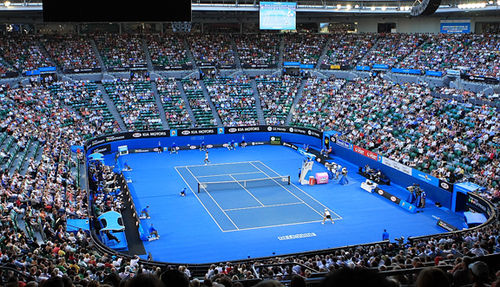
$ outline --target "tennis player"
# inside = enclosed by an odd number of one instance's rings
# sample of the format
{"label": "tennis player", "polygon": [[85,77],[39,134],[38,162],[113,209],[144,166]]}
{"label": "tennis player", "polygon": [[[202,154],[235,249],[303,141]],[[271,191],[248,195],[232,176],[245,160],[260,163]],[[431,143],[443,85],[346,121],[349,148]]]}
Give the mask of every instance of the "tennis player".
{"label": "tennis player", "polygon": [[186,195],[186,190],[185,186],[181,192],[180,191],[180,196],[183,197],[187,196]]}
{"label": "tennis player", "polygon": [[207,149],[206,148],[206,146],[204,141],[202,141],[202,143],[200,145],[200,151]]}
{"label": "tennis player", "polygon": [[153,224],[151,224],[149,230],[150,235],[149,236],[149,240],[153,240],[161,238],[160,237],[157,231],[153,226]]}
{"label": "tennis player", "polygon": [[149,219],[150,217],[149,212],[148,208],[149,210],[149,206],[147,206],[141,210],[141,213],[140,218],[143,219],[147,219],[145,218]]}
{"label": "tennis player", "polygon": [[206,150],[205,155],[204,164],[206,165],[211,162],[209,160],[209,155],[208,150]]}
{"label": "tennis player", "polygon": [[325,209],[322,223],[323,225],[328,218],[332,223],[333,225],[334,223],[334,222],[328,209]]}

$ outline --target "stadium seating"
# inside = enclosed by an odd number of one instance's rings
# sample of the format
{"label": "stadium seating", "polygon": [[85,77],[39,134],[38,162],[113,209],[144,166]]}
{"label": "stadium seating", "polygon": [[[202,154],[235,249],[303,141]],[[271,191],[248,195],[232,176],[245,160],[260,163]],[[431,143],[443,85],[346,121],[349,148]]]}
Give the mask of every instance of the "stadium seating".
{"label": "stadium seating", "polygon": [[183,79],[182,82],[184,91],[189,101],[189,104],[196,120],[197,126],[202,127],[212,127],[216,125],[216,121],[212,113],[210,106],[208,102],[205,98],[202,88],[198,80],[190,79]]}
{"label": "stadium seating", "polygon": [[186,106],[186,104],[182,98],[175,79],[165,79],[158,78],[156,81],[158,92],[161,99],[162,103],[169,126],[172,129],[186,128],[191,127],[192,124]]}

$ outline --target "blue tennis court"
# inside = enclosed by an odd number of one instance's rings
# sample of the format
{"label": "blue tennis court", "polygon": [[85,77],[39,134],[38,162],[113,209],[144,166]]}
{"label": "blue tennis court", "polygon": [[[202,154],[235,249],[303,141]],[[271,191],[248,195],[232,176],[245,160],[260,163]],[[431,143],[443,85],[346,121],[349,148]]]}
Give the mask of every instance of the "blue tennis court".
{"label": "blue tennis court", "polygon": [[[358,167],[340,158],[333,159],[349,170],[347,185],[340,185],[335,179],[326,184],[310,186],[298,184],[298,170],[302,164],[304,157],[292,149],[281,146],[262,145],[236,149],[210,148],[210,165],[203,165],[205,152],[197,150],[181,150],[178,154],[162,153],[142,153],[130,154],[119,158],[119,164],[126,162],[132,167],[132,171],[123,172],[130,180],[129,187],[135,206],[139,210],[148,205],[151,218],[140,221],[147,226],[153,223],[161,236],[160,240],[144,242],[145,250],[151,253],[154,260],[183,263],[207,263],[309,251],[334,247],[380,241],[383,229],[388,229],[391,240],[395,238],[439,233],[445,231],[436,225],[436,217],[441,218],[457,226],[463,226],[463,217],[450,211],[436,207],[430,202],[424,212],[411,214],[379,195],[368,193],[359,187],[364,178],[356,172]],[[406,189],[393,184],[385,187],[388,192],[405,197]],[[322,223],[324,208],[330,210],[335,223],[328,222]],[[325,171],[324,166],[314,162],[312,174]],[[115,160],[110,156],[106,162],[112,166]],[[178,194],[186,187],[186,196],[182,197]],[[141,254],[142,259],[148,254]]]}
{"label": "blue tennis court", "polygon": [[[248,161],[250,162],[227,163],[204,165],[181,166],[175,168],[180,175],[218,226],[223,232],[262,228],[318,222],[322,221],[324,209],[328,209],[327,207],[292,183],[290,183],[290,177],[281,175],[267,166],[262,161]],[[334,220],[342,219],[335,211],[330,210]],[[261,219],[256,222],[255,218]]]}

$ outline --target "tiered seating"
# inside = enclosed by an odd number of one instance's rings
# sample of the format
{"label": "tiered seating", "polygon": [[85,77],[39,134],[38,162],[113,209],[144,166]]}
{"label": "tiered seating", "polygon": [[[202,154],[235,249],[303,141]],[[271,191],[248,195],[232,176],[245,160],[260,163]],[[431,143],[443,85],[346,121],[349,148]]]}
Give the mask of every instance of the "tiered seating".
{"label": "tiered seating", "polygon": [[95,37],[95,42],[104,63],[109,69],[127,69],[131,67],[145,67],[147,64],[144,50],[143,49],[141,40],[138,36],[123,34],[103,34]]}
{"label": "tiered seating", "polygon": [[403,59],[426,40],[426,36],[422,34],[384,34],[379,37],[375,47],[366,54],[364,58],[360,61],[360,65],[365,66],[372,66],[375,64],[387,65],[392,68],[397,63]]}
{"label": "tiered seating", "polygon": [[464,42],[459,39],[463,36],[457,35],[446,35],[444,38],[443,35],[427,35],[428,39],[426,42],[419,46],[410,54],[395,66],[396,68],[411,69],[415,69],[437,71],[443,72],[447,69],[453,69],[454,64],[451,60],[452,55],[464,49]]}
{"label": "tiered seating", "polygon": [[39,45],[38,40],[35,36],[27,35],[22,35],[24,36],[5,37],[4,36],[0,44],[0,51],[3,56],[3,59],[7,61],[11,65],[20,72],[25,73],[23,72],[34,70],[42,67],[53,66],[49,60],[42,53]]}
{"label": "tiered seating", "polygon": [[183,42],[183,38],[175,35],[163,35],[156,34],[152,35],[146,35],[145,39],[149,52],[153,66],[158,67],[183,67],[188,68],[191,64],[188,57],[187,52],[184,46]]}
{"label": "tiered seating", "polygon": [[290,62],[299,62],[303,64],[311,64],[316,65],[321,55],[322,50],[326,43],[328,39],[326,35],[308,34],[298,34],[292,33],[284,36],[284,51],[283,60]]}
{"label": "tiered seating", "polygon": [[212,113],[209,103],[205,98],[201,84],[197,80],[191,79],[183,79],[182,82],[184,91],[189,101],[189,104],[193,113],[195,117],[196,121],[198,127],[212,127],[216,126],[216,121]]}
{"label": "tiered seating", "polygon": [[198,65],[206,65],[231,66],[235,64],[234,55],[231,41],[228,35],[220,34],[221,35],[211,34],[193,34],[188,37],[194,59]]}
{"label": "tiered seating", "polygon": [[302,95],[297,104],[294,108],[292,116],[291,125],[312,128],[316,128],[321,130],[326,128],[332,118],[336,116],[335,114],[336,106],[342,101],[342,97],[338,95],[338,92],[346,82],[344,79],[338,79],[334,77],[328,79],[308,78],[303,90]]}
{"label": "tiered seating", "polygon": [[463,36],[462,41],[466,47],[462,50],[451,54],[453,62],[458,66],[465,66],[470,68],[469,74],[496,78],[500,78],[500,59],[498,52],[500,49],[500,36],[497,34],[486,34],[484,35],[468,34]]}
{"label": "tiered seating", "polygon": [[158,78],[156,82],[158,93],[161,99],[162,103],[165,113],[166,118],[171,129],[187,128],[192,126],[191,120],[188,112],[186,108],[186,104],[182,98],[175,79],[166,79]]}
{"label": "tiered seating", "polygon": [[91,69],[100,68],[98,61],[88,37],[75,36],[69,35],[67,36],[47,36],[44,40],[44,45],[51,58],[65,71],[72,71],[76,69]]}
{"label": "tiered seating", "polygon": [[116,106],[118,111],[122,117],[125,124],[129,130],[146,130],[161,129],[162,127],[161,121],[150,82],[144,81],[132,81],[124,79],[123,80],[103,81],[103,84],[108,94]]}
{"label": "tiered seating", "polygon": [[250,84],[250,81],[246,76],[233,78],[227,77],[223,77],[208,79],[204,81],[212,101],[222,121],[225,126],[254,125],[258,124],[256,109],[255,104],[255,99],[253,95],[253,90]]}
{"label": "tiered seating", "polygon": [[242,34],[233,36],[236,45],[238,54],[242,67],[247,68],[259,68],[276,66],[278,62],[279,56],[280,37],[272,34]]}
{"label": "tiered seating", "polygon": [[343,68],[350,69],[354,68],[363,57],[374,45],[377,38],[375,34],[348,34],[346,35],[335,35],[328,46],[328,50],[322,64],[330,66],[331,65],[337,65]]}
{"label": "tiered seating", "polygon": [[262,75],[255,78],[260,98],[261,105],[266,123],[269,125],[284,125],[291,108],[299,86],[301,78],[285,75],[281,77]]}
{"label": "tiered seating", "polygon": [[89,123],[96,129],[92,132],[89,131],[89,133],[83,137],[88,138],[94,137],[98,134],[106,134],[118,132],[119,128],[118,124],[109,110],[101,95],[101,91],[97,87],[96,83],[88,81],[77,81],[75,82],[57,82],[52,84],[49,88],[52,94],[59,99],[72,108]]}

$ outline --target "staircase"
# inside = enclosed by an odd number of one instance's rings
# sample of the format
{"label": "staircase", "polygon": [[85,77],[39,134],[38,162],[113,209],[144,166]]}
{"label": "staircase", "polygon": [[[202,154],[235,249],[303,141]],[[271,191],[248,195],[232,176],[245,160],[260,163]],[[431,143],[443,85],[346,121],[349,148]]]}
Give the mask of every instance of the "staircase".
{"label": "staircase", "polygon": [[102,72],[107,72],[107,69],[101,56],[98,49],[96,44],[94,40],[95,39],[90,38],[89,40],[96,56],[100,66],[101,66]]}
{"label": "staircase", "polygon": [[164,108],[163,109],[163,104],[159,95],[158,92],[156,84],[153,80],[151,83],[152,90],[159,113],[160,118],[162,122],[162,128],[165,129],[169,129],[168,121],[167,121]]}
{"label": "staircase", "polygon": [[200,80],[200,84],[202,88],[205,98],[208,102],[210,106],[212,113],[212,114],[216,121],[217,126],[221,127],[223,124],[213,103],[204,82]]}
{"label": "staircase", "polygon": [[189,115],[192,123],[193,123],[193,127],[197,126],[197,122],[193,112],[189,104],[189,101],[186,94],[185,93],[182,83],[180,81],[176,81],[177,86],[180,92],[180,94],[183,100],[186,104],[185,105]]}
{"label": "staircase", "polygon": [[148,72],[149,71],[153,71],[154,69],[151,59],[151,58],[147,44],[145,40],[146,39],[142,39],[142,48],[144,51],[147,63]]}
{"label": "staircase", "polygon": [[299,101],[302,97],[302,95],[307,79],[302,79],[300,85],[294,98],[293,103],[286,120],[285,125],[290,125],[295,107],[298,103]]}
{"label": "staircase", "polygon": [[101,95],[107,106],[110,112],[118,123],[120,128],[120,130],[124,131],[128,130],[120,114],[117,110],[116,107],[111,99],[107,93],[104,87],[101,83],[97,84],[99,90],[101,90]]}
{"label": "staircase", "polygon": [[321,68],[321,65],[323,61],[326,56],[327,52],[329,51],[329,47],[330,47],[333,40],[334,39],[328,39],[328,40],[324,47],[323,48],[315,68],[317,70]]}
{"label": "staircase", "polygon": [[279,71],[281,71],[283,67],[284,57],[284,37],[281,37],[279,49],[279,58],[278,65]]}
{"label": "staircase", "polygon": [[239,55],[237,51],[237,48],[236,44],[232,38],[231,40],[232,52],[235,58],[236,69],[240,70],[242,69],[241,64],[239,57]]}
{"label": "staircase", "polygon": [[256,101],[256,109],[257,115],[259,122],[260,125],[265,125],[266,123],[262,109],[260,98],[260,93],[259,93],[255,79],[251,79],[251,86],[253,90],[253,94]]}

